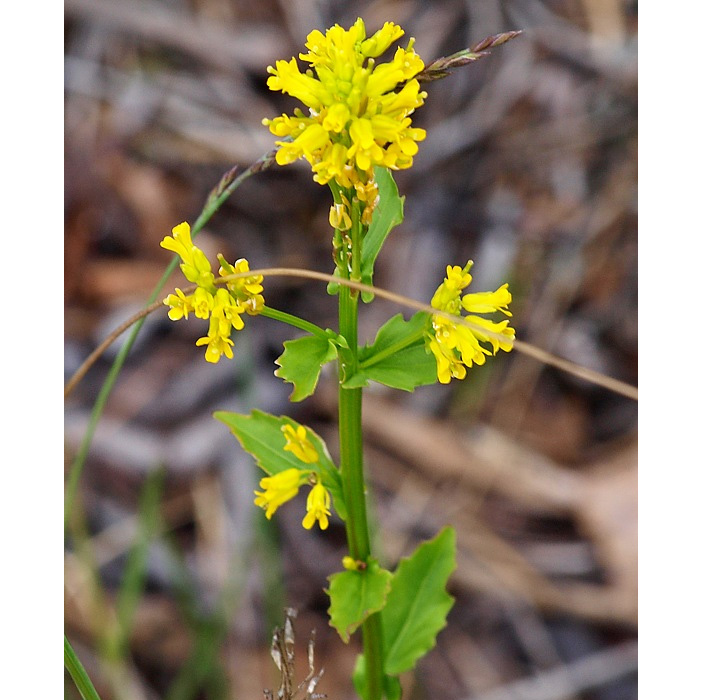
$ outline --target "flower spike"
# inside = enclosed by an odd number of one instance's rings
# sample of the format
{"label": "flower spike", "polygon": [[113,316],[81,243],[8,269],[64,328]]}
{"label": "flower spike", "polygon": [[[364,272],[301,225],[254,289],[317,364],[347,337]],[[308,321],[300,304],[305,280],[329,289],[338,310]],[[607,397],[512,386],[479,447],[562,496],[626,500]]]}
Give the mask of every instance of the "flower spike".
{"label": "flower spike", "polygon": [[[308,108],[307,114],[298,108],[290,115],[285,114],[262,122],[278,137],[276,159],[281,166],[303,158],[311,164],[315,182],[326,184],[333,180],[342,188],[354,188],[363,204],[364,222],[369,223],[376,197],[365,192],[376,193],[374,166],[381,166],[396,170],[410,168],[426,131],[412,126],[411,114],[424,103],[426,93],[421,90],[416,76],[423,70],[425,64],[414,50],[412,38],[406,48],[397,48],[392,59],[382,63],[375,62],[405,31],[390,21],[367,39],[364,21],[360,18],[348,29],[335,25],[323,33],[315,29],[308,35],[306,45],[308,52],[298,56],[312,67],[304,73],[295,59],[278,61],[269,68],[268,88],[294,96]],[[346,223],[341,212],[334,213],[332,223]]]}

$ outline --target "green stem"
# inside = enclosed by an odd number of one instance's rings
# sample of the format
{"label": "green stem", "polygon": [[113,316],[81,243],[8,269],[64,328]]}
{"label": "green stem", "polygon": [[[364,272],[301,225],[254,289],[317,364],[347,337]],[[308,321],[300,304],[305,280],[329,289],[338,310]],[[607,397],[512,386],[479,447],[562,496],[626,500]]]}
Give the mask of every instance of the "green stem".
{"label": "green stem", "polygon": [[[341,473],[344,496],[347,508],[346,531],[350,556],[355,560],[366,561],[371,555],[370,538],[367,517],[363,463],[362,406],[362,388],[346,389],[341,386],[345,378],[351,376],[358,369],[358,292],[342,285],[339,291],[339,332],[347,341],[351,352],[342,354],[339,360],[339,430]],[[366,668],[368,700],[381,700],[383,683],[382,632],[380,615],[376,614],[369,617],[362,625],[363,646]],[[359,269],[361,232],[357,206],[353,206],[353,261],[352,270]]]}
{"label": "green stem", "polygon": [[[145,317],[134,325],[126,341],[115,358],[93,406],[87,430],[69,471],[64,502],[64,531],[71,513],[79,482],[97,425],[119,374],[142,326],[145,321]],[[218,194],[209,198],[191,230],[191,234],[193,239],[234,191],[250,176],[265,169],[275,161],[271,152],[266,154],[230,182],[230,172],[224,176],[221,183],[227,183]],[[178,260],[177,255],[170,263],[147,301],[147,306],[153,303],[159,295],[177,264]]]}
{"label": "green stem", "polygon": [[306,320],[291,314],[272,308],[268,306],[264,306],[260,314],[261,315],[275,320],[280,321],[321,338],[327,340],[329,337],[325,330],[314,324]]}
{"label": "green stem", "polygon": [[92,682],[65,635],[64,636],[64,664],[75,684],[81,696],[85,700],[101,700]]}

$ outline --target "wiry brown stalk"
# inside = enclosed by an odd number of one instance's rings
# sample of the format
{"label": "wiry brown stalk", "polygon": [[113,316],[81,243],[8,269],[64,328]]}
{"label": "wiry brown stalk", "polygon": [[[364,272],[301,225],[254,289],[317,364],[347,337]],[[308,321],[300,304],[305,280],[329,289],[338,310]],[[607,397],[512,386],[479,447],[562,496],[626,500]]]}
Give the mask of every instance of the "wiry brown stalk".
{"label": "wiry brown stalk", "polygon": [[[416,310],[430,313],[477,330],[483,334],[497,339],[501,336],[484,328],[475,326],[465,319],[434,308],[429,305],[380,288],[348,280],[335,276],[311,270],[291,268],[262,268],[215,279],[215,282],[225,282],[254,275],[273,276],[290,276],[336,283],[361,291],[369,292],[394,303]],[[530,344],[516,339],[511,339],[514,349],[545,364],[553,366],[575,376],[634,400],[638,400],[638,388],[629,384],[566,360]],[[113,331],[83,363],[66,385],[64,391],[64,398],[68,396],[94,363],[112,342],[132,325],[153,311],[163,307],[163,302],[155,302],[133,316]],[[193,292],[197,285],[183,289],[186,294]]]}

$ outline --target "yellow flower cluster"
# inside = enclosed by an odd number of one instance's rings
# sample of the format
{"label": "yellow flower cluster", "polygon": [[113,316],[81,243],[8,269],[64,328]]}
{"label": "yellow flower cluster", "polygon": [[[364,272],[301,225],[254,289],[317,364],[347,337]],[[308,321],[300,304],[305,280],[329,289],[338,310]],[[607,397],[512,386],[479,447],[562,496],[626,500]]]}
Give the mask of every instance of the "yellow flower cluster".
{"label": "yellow flower cluster", "polygon": [[[263,508],[268,519],[275,513],[279,506],[294,498],[303,484],[312,484],[306,503],[307,513],[302,522],[304,529],[311,529],[318,520],[320,529],[328,529],[331,500],[329,492],[323,485],[318,474],[314,470],[291,467],[272,476],[262,478],[260,482],[261,492],[256,490],[254,504]],[[287,424],[281,427],[286,440],[285,450],[289,451],[305,464],[316,464],[319,460],[318,453],[308,437],[306,428],[299,426],[295,429],[292,425]]]}
{"label": "yellow flower cluster", "polygon": [[[391,61],[377,64],[375,60],[405,33],[398,25],[389,22],[368,38],[363,20],[359,19],[347,30],[336,24],[324,33],[314,30],[308,35],[306,45],[309,52],[298,56],[312,67],[302,73],[295,58],[277,61],[275,67],[269,66],[268,88],[294,96],[308,107],[308,115],[297,107],[292,116],[286,114],[262,121],[273,134],[286,140],[278,141],[277,162],[283,166],[303,157],[310,163],[317,183],[326,184],[333,180],[342,188],[354,188],[367,222],[377,199],[377,188],[374,178],[374,166],[382,166],[396,170],[410,168],[418,149],[417,143],[425,138],[425,130],[413,127],[410,115],[423,103],[426,96],[415,77],[425,65],[413,48],[414,39],[410,40],[406,48],[397,48]],[[336,220],[344,221],[343,213],[336,212]]]}
{"label": "yellow flower cluster", "polygon": [[[172,236],[166,236],[161,243],[162,247],[179,255],[182,261],[181,270],[188,281],[197,285],[195,292],[187,296],[178,288],[164,300],[164,304],[170,307],[169,316],[172,320],[187,319],[192,312],[198,318],[209,319],[209,329],[207,335],[197,340],[195,345],[206,346],[205,358],[208,362],[218,363],[222,356],[233,358],[233,342],[230,337],[233,329],[240,330],[244,327],[243,314],[259,314],[264,305],[262,275],[254,275],[229,281],[225,287],[217,287],[210,263],[205,254],[193,244],[189,224],[184,222],[172,229]],[[217,256],[220,263],[219,275],[224,276],[250,271],[248,261],[242,257],[232,267],[221,254]]]}
{"label": "yellow flower cluster", "polygon": [[[496,353],[500,349],[508,352],[512,349],[515,332],[508,324],[508,320],[496,322],[474,315],[467,315],[464,319],[475,327],[469,327],[440,316],[433,316],[428,338],[428,347],[436,359],[438,379],[443,384],[449,383],[452,378],[463,379],[466,375],[466,368],[484,364],[486,357]],[[463,309],[470,314],[484,314],[498,312],[510,317],[508,306],[512,298],[506,283],[493,292],[470,293],[462,295],[463,290],[471,284],[472,278],[469,272],[473,264],[470,260],[464,268],[448,265],[443,283],[438,287],[431,301],[431,307],[459,316]],[[491,351],[479,342],[491,343]],[[486,333],[480,332],[479,328],[485,329]]]}

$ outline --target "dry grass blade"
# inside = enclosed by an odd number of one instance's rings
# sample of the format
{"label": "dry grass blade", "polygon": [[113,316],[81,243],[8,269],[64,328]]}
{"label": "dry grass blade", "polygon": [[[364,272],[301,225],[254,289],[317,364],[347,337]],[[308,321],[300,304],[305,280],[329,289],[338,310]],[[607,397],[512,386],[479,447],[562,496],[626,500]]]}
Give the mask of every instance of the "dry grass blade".
{"label": "dry grass blade", "polygon": [[309,672],[302,682],[295,688],[294,684],[295,668],[295,637],[293,621],[297,616],[297,609],[285,608],[285,623],[274,630],[271,648],[271,655],[276,666],[281,674],[281,680],[280,687],[275,695],[268,689],[264,690],[264,697],[268,700],[293,700],[303,690],[305,700],[316,700],[327,696],[323,694],[318,694],[314,691],[323,674],[323,669],[316,675],[314,668],[314,655],[315,635],[313,631],[308,644],[308,658]]}

